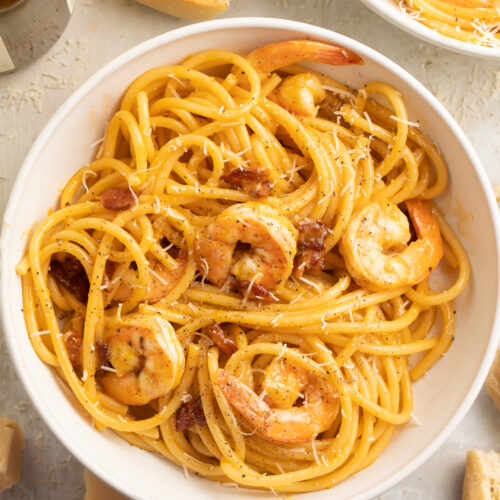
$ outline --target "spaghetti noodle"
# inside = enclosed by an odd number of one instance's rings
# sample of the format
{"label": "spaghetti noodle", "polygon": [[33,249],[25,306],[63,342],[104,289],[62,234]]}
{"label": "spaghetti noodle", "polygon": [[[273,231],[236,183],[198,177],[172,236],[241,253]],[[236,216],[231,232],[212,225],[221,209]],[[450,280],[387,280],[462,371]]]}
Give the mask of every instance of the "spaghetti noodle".
{"label": "spaghetti noodle", "polygon": [[[470,272],[467,256],[456,236],[430,200],[445,190],[448,171],[438,148],[408,118],[402,95],[385,83],[373,82],[357,92],[319,73],[292,64],[307,59],[336,65],[361,63],[359,58],[345,49],[317,42],[293,41],[262,47],[246,57],[213,49],[190,57],[179,65],[150,69],[130,85],[107,128],[98,158],[75,173],[62,190],[60,205],[33,232],[27,254],[16,268],[22,279],[26,326],[35,352],[65,380],[98,429],[110,428],[133,445],[160,454],[188,470],[215,481],[289,492],[302,492],[328,488],[371,464],[383,452],[396,426],[408,422],[413,408],[412,386],[450,347],[454,332],[453,299],[465,288]],[[443,256],[458,276],[448,290],[433,292],[428,278]],[[375,94],[388,101],[386,107],[373,99]],[[411,367],[411,355],[421,355]]]}
{"label": "spaghetti noodle", "polygon": [[467,43],[496,48],[500,47],[500,3],[495,0],[399,0],[399,6],[412,17],[431,29],[445,36]]}

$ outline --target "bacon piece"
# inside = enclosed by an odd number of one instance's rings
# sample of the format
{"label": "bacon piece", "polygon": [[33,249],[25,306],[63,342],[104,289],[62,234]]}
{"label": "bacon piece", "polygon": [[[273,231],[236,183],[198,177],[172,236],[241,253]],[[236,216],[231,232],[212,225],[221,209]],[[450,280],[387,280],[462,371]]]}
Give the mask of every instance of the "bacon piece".
{"label": "bacon piece", "polygon": [[[83,340],[82,333],[72,329],[64,334],[64,340],[69,359],[73,367],[77,369],[82,369],[82,360],[81,351]],[[97,365],[98,369],[103,365],[109,366],[109,346],[100,340],[95,340],[95,346],[97,358]]]}
{"label": "bacon piece", "polygon": [[103,191],[100,197],[104,207],[109,210],[117,211],[121,211],[126,210],[134,206],[136,199],[133,192],[129,189],[116,187],[110,187]]}
{"label": "bacon piece", "polygon": [[203,426],[207,424],[200,396],[198,396],[195,400],[184,404],[176,411],[176,422],[175,427],[176,431],[181,432],[195,425]]}
{"label": "bacon piece", "polygon": [[[255,283],[253,283],[250,293],[253,297],[264,302],[274,302],[277,300],[273,296],[271,291],[262,285]],[[240,294],[241,293],[245,295],[247,291],[251,281],[245,280],[240,282],[239,283]]]}
{"label": "bacon piece", "polygon": [[65,254],[62,260],[58,258],[54,257],[51,260],[49,271],[56,281],[63,286],[70,292],[74,294],[77,299],[81,302],[87,302],[89,289],[90,285],[89,284],[88,278],[82,265],[74,256]]}
{"label": "bacon piece", "polygon": [[217,322],[213,322],[213,323],[205,328],[205,332],[219,348],[224,354],[231,355],[237,351],[237,347],[235,343],[227,336],[221,326]]}
{"label": "bacon piece", "polygon": [[322,220],[315,220],[305,219],[299,223],[297,227],[299,234],[297,245],[297,253],[295,257],[293,276],[300,277],[306,272],[313,274],[321,274],[324,264],[324,243],[328,231]]}
{"label": "bacon piece", "polygon": [[324,101],[320,105],[319,113],[318,116],[336,122],[339,115],[337,113],[345,103],[345,102],[349,100],[345,97],[341,97],[333,92],[327,91]]}
{"label": "bacon piece", "polygon": [[100,340],[96,340],[95,342],[95,346],[97,358],[97,361],[98,367],[105,365],[106,366],[110,365],[109,358],[109,349],[108,345]]}
{"label": "bacon piece", "polygon": [[102,289],[106,291],[108,291],[110,284],[112,281],[113,277],[116,267],[115,263],[109,260],[107,260],[105,266],[105,272],[103,273],[102,282]]}
{"label": "bacon piece", "polygon": [[253,196],[258,197],[266,197],[270,194],[271,185],[268,179],[269,175],[269,171],[264,168],[258,168],[254,169],[248,168],[242,168],[238,167],[228,173],[221,176],[221,180],[249,193]]}
{"label": "bacon piece", "polygon": [[81,356],[81,349],[83,338],[81,333],[73,330],[71,330],[64,335],[64,340],[66,347],[67,352],[72,366],[79,369],[82,365]]}

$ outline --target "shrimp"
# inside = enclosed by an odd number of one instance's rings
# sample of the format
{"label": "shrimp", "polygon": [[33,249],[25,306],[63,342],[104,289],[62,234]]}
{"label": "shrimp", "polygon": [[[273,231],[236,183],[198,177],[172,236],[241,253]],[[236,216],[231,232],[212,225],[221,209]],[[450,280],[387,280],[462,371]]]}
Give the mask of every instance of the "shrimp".
{"label": "shrimp", "polygon": [[440,230],[431,205],[425,200],[412,199],[406,201],[408,212],[419,239],[408,244],[411,237],[408,219],[397,206],[387,201],[376,201],[366,206],[352,218],[340,242],[340,250],[345,259],[346,267],[358,285],[374,291],[390,290],[418,283],[427,277],[439,263],[443,255],[443,248]]}
{"label": "shrimp", "polygon": [[342,65],[359,64],[363,64],[363,60],[358,55],[351,51],[342,47],[327,43],[309,40],[291,40],[282,42],[270,44],[259,48],[250,53],[248,57],[249,62],[262,74],[269,73],[285,66],[305,60],[324,63],[336,66]]}
{"label": "shrimp", "polygon": [[184,357],[182,349],[174,329],[170,323],[158,317],[150,317],[136,314],[126,321],[113,321],[109,328],[105,332],[101,341],[106,347],[107,360],[108,366],[103,365],[98,373],[100,381],[105,392],[123,404],[132,405],[144,405],[157,398],[167,393],[178,385],[184,368]]}
{"label": "shrimp", "polygon": [[[250,388],[226,370],[220,369],[217,375],[217,381],[222,392],[230,404],[248,423],[256,428],[267,439],[280,442],[291,443],[300,443],[312,441],[316,436],[330,427],[337,416],[340,408],[339,396],[337,391],[325,377],[310,372],[283,359],[272,363],[267,369],[264,390],[269,393],[263,400]],[[300,391],[304,391],[304,399],[301,406],[293,406],[300,395]]]}
{"label": "shrimp", "polygon": [[[145,300],[150,304],[157,302],[167,295],[170,291],[180,279],[184,273],[187,262],[187,253],[181,250],[176,261],[178,266],[173,269],[167,269],[157,260],[150,261],[150,270],[147,295]],[[139,284],[139,277],[136,269],[129,268],[117,284],[117,288],[113,295],[114,302],[124,302],[129,298],[133,291]],[[113,291],[113,287],[104,290],[109,293]]]}
{"label": "shrimp", "polygon": [[[341,47],[326,43],[308,40],[296,40],[270,44],[255,50],[248,57],[249,62],[255,67],[262,78],[273,71],[283,67],[303,60],[319,62],[334,65],[363,64],[362,59],[354,53]],[[311,73],[300,73],[295,75],[287,77],[269,97],[293,114],[304,116],[316,116],[319,108],[326,96],[325,90],[319,78]]]}
{"label": "shrimp", "polygon": [[[194,256],[199,270],[211,282],[220,287],[226,283],[232,274],[240,284],[256,285],[258,289],[272,290],[289,277],[292,271],[296,249],[297,231],[286,217],[274,208],[255,202],[248,202],[228,207],[207,227],[197,232],[194,245]],[[237,242],[251,245],[250,249],[236,250]]]}
{"label": "shrimp", "polygon": [[324,100],[326,96],[325,90],[318,77],[310,73],[300,73],[295,75],[286,77],[284,81],[279,86],[277,90],[270,95],[270,99],[275,101],[288,111],[299,116],[304,116],[315,117],[319,110],[319,106]]}

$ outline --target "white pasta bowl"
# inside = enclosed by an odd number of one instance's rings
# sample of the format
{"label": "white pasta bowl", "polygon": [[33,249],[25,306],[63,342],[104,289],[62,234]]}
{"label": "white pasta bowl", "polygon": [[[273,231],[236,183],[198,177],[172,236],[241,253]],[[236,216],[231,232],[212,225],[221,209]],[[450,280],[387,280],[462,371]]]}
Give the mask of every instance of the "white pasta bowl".
{"label": "white pasta bowl", "polygon": [[[245,53],[263,44],[291,39],[311,38],[342,45],[364,57],[364,66],[346,67],[318,67],[321,71],[356,88],[371,80],[385,81],[397,88],[405,98],[411,120],[420,122],[424,131],[439,144],[450,168],[450,185],[438,202],[465,245],[472,264],[473,277],[466,290],[456,301],[456,339],[446,356],[415,386],[415,414],[421,422],[421,426],[409,424],[398,429],[381,457],[371,466],[335,487],[334,496],[338,499],[365,499],[372,498],[397,483],[424,462],[447,438],[473,403],[486,377],[500,333],[496,312],[498,303],[498,287],[499,223],[494,195],[478,158],[464,134],[444,108],[426,89],[407,73],[382,55],[347,37],[310,25],[278,19],[247,18],[222,20],[196,24],[161,35],[130,50],[105,66],[70,97],[49,122],[33,146],[16,180],[4,218],[1,242],[1,306],[4,329],[11,357],[28,392],[42,417],[62,443],[89,469],[111,485],[131,497],[144,499],[189,498],[245,499],[269,495],[263,492],[237,491],[192,475],[186,480],[179,468],[157,455],[132,447],[109,431],[97,432],[72,395],[54,372],[38,359],[27,336],[22,313],[21,282],[14,269],[25,252],[30,228],[47,214],[47,210],[55,205],[60,189],[77,169],[91,160],[95,152],[95,143],[102,135],[105,126],[126,87],[134,78],[153,66],[176,63],[187,55],[210,48],[223,48]],[[332,491],[319,491],[300,498],[317,500],[331,498]]]}
{"label": "white pasta bowl", "polygon": [[389,22],[410,34],[432,44],[463,54],[476,57],[500,60],[500,48],[476,45],[451,38],[437,32],[426,26],[403,11],[399,5],[400,0],[360,0],[367,6],[376,13]]}

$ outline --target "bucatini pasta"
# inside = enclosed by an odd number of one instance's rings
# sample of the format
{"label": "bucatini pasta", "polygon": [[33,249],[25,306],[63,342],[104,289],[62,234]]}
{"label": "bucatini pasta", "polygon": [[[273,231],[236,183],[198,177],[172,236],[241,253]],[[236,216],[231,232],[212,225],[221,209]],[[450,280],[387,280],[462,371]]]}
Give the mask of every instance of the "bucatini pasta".
{"label": "bucatini pasta", "polygon": [[[192,472],[216,481],[289,492],[302,492],[328,488],[371,464],[385,449],[396,426],[407,423],[413,408],[412,386],[450,347],[454,332],[453,300],[466,285],[471,270],[463,247],[432,202],[447,186],[447,169],[438,148],[409,120],[402,95],[387,83],[373,82],[356,91],[316,71],[293,65],[303,59],[337,65],[363,63],[355,53],[326,43],[298,40],[261,47],[246,57],[222,50],[211,50],[190,56],[182,64],[150,69],[131,84],[106,129],[103,145],[95,161],[77,171],[62,190],[60,206],[38,225],[17,270],[22,280],[26,326],[35,352],[65,380],[98,429],[110,428],[132,444],[161,455]],[[432,291],[428,277],[444,257],[456,272],[456,282],[446,291]],[[409,358],[419,352],[420,358],[410,369]]]}

